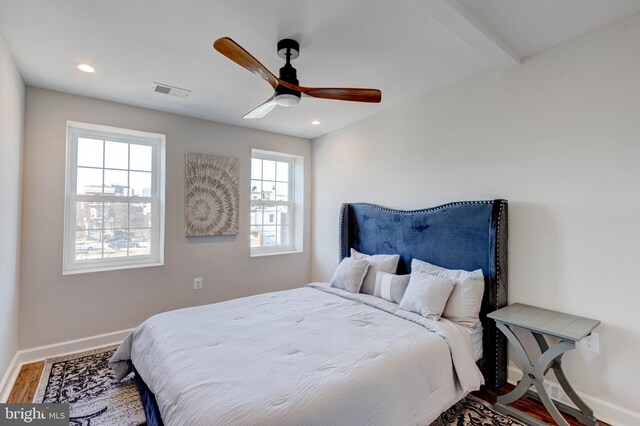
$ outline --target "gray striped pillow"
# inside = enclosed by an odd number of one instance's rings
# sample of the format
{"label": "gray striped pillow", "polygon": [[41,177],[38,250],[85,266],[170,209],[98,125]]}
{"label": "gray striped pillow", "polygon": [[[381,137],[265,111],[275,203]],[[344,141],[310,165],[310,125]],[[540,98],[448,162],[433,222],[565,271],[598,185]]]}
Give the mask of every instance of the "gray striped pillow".
{"label": "gray striped pillow", "polygon": [[400,302],[407,288],[410,279],[410,275],[396,275],[381,271],[377,271],[375,282],[374,296],[396,303]]}

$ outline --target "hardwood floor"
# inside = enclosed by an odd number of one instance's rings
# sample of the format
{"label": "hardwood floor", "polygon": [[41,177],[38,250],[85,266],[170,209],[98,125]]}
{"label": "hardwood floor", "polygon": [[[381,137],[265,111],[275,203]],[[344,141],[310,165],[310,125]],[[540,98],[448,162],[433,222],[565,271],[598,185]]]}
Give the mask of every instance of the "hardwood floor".
{"label": "hardwood floor", "polygon": [[[27,403],[32,402],[34,396],[44,367],[44,361],[29,364],[25,364],[21,369],[7,401],[9,403]],[[520,410],[552,425],[555,423],[547,412],[543,405],[536,401],[523,398],[511,405]],[[495,391],[482,390],[471,394],[491,403],[495,403],[498,394],[504,394],[513,389],[513,385],[506,384],[497,394]],[[565,416],[571,426],[581,426],[581,424],[571,416]],[[600,422],[600,426],[610,426],[605,423]]]}
{"label": "hardwood floor", "polygon": [[44,367],[44,361],[42,361],[23,365],[7,400],[8,403],[31,403],[36,393],[40,377]]}

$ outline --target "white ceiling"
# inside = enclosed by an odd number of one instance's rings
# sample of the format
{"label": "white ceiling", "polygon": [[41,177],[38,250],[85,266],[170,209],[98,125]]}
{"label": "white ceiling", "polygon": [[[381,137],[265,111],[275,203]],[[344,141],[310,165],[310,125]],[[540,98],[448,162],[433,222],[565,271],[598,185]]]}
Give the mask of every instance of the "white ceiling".
{"label": "white ceiling", "polygon": [[[169,112],[306,138],[315,138],[375,114],[407,100],[495,67],[518,66],[520,59],[632,14],[640,12],[640,0],[323,0],[236,0],[214,1],[192,0],[0,0],[0,29],[27,84]],[[240,119],[245,113],[271,96],[273,91],[266,82],[244,70],[212,49],[212,41],[228,35],[250,52],[276,75],[283,62],[276,55],[276,42],[282,38],[294,38],[301,43],[301,55],[294,63],[302,86],[377,87],[384,93],[381,105],[324,100],[305,97],[296,108],[277,108],[264,119],[250,121]],[[193,90],[189,99],[181,99],[152,92],[153,81]],[[97,68],[94,74],[82,74],[74,66],[84,61]],[[322,122],[318,127],[310,124],[316,119]]]}

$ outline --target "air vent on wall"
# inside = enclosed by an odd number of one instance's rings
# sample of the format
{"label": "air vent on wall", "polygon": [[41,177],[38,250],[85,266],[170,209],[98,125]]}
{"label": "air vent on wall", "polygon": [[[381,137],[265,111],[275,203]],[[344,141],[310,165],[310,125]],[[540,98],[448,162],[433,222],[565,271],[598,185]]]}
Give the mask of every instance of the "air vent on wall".
{"label": "air vent on wall", "polygon": [[154,82],[153,91],[157,93],[166,94],[182,98],[188,98],[192,91],[190,90],[176,87],[161,83]]}

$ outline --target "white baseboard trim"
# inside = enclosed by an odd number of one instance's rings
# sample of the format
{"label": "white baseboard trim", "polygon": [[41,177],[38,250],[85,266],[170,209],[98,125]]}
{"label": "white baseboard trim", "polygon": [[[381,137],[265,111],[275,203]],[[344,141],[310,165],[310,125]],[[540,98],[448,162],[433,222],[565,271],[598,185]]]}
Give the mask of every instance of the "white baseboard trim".
{"label": "white baseboard trim", "polygon": [[0,402],[6,402],[20,370],[22,365],[43,360],[47,358],[65,355],[73,353],[115,344],[121,343],[124,339],[133,329],[127,329],[114,332],[97,335],[29,349],[19,350],[15,355],[0,385]]}
{"label": "white baseboard trim", "polygon": [[[578,394],[593,411],[596,418],[609,424],[619,426],[625,426],[640,425],[640,413],[633,411],[597,397],[592,396],[579,391],[577,391]],[[545,378],[544,383],[548,394],[554,399],[573,407],[575,406],[565,393],[559,384]],[[515,385],[522,377],[522,373],[521,369],[514,365],[510,364],[508,370],[508,383]]]}
{"label": "white baseboard trim", "polygon": [[0,384],[0,403],[4,403],[7,400],[12,387],[18,375],[20,369],[18,365],[19,352],[16,352],[5,373]]}

